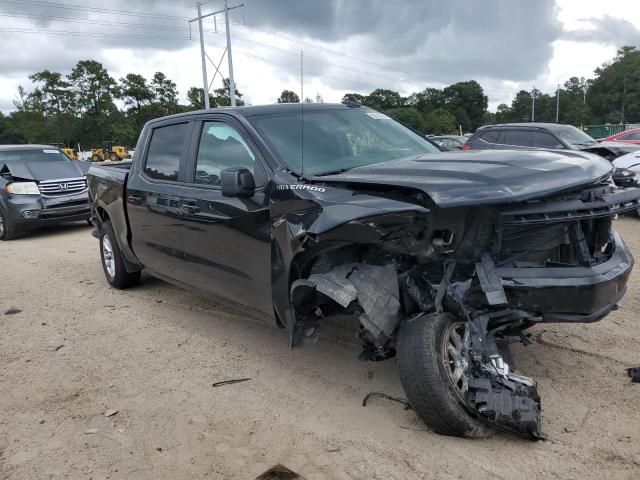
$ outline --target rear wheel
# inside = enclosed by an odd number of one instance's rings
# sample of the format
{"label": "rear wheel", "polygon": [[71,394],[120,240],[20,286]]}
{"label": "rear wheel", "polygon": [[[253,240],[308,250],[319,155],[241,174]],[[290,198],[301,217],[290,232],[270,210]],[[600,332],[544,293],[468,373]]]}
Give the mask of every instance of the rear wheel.
{"label": "rear wheel", "polygon": [[115,153],[110,153],[109,158],[111,161],[115,162],[120,160],[119,156]]}
{"label": "rear wheel", "polygon": [[139,283],[141,275],[141,271],[129,272],[126,270],[122,254],[117,243],[112,225],[108,220],[102,225],[99,236],[100,246],[100,251],[103,269],[108,282],[113,287],[119,289],[126,289]]}
{"label": "rear wheel", "polygon": [[409,402],[415,412],[428,427],[437,433],[445,435],[483,438],[492,435],[494,431],[477,420],[466,408],[466,401],[468,394],[467,376],[465,372],[467,364],[466,352],[463,343],[465,323],[448,313],[421,315],[402,326],[398,337],[397,352],[401,381]]}
{"label": "rear wheel", "polygon": [[14,227],[12,223],[6,215],[0,210],[0,240],[8,241],[16,237],[16,233]]}
{"label": "rear wheel", "polygon": [[91,161],[94,162],[100,162],[102,159],[99,155],[95,154],[93,156],[92,154]]}

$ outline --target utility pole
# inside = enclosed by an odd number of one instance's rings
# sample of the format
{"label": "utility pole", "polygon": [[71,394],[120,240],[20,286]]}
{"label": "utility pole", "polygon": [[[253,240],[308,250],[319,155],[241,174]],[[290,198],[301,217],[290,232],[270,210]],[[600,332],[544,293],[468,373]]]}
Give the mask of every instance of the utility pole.
{"label": "utility pole", "polygon": [[532,95],[532,103],[531,118],[531,122],[534,122],[535,120],[535,98],[536,92],[535,85],[533,86]]}
{"label": "utility pole", "polygon": [[559,115],[560,97],[560,84],[558,84],[557,91],[557,96],[556,115],[556,123],[559,123]]}
{"label": "utility pole", "polygon": [[204,44],[204,36],[201,9],[201,3],[198,3],[197,6],[198,18],[199,32],[201,55],[202,68],[203,86],[204,105],[206,110],[210,109],[210,104],[208,86],[207,72],[206,61],[206,54]]}
{"label": "utility pole", "polygon": [[230,11],[244,6],[244,4],[237,5],[232,7],[228,7],[227,0],[225,0],[225,8],[202,16],[201,9],[202,2],[197,4],[198,17],[189,20],[189,23],[198,21],[200,36],[201,55],[203,76],[203,83],[206,109],[210,109],[209,96],[209,88],[207,79],[206,58],[207,58],[204,45],[203,19],[209,17],[214,16],[221,13],[225,13],[227,46],[227,52],[229,64],[229,90],[231,106],[236,106],[235,91],[235,84],[233,70],[229,21],[228,15]]}
{"label": "utility pole", "polygon": [[235,90],[235,85],[233,67],[232,53],[231,46],[230,30],[229,17],[229,10],[227,0],[225,0],[225,15],[226,29],[227,49],[227,53],[229,68],[229,87],[231,106],[234,107],[236,106]]}
{"label": "utility pole", "polygon": [[623,80],[623,91],[621,109],[621,113],[620,124],[624,124],[625,118],[625,105],[626,101],[627,85],[627,80],[626,75]]}

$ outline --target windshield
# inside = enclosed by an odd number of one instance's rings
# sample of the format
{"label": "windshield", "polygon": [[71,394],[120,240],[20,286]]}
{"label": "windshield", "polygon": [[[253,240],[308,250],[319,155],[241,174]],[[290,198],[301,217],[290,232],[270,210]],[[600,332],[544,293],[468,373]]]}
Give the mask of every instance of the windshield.
{"label": "windshield", "polygon": [[565,126],[554,128],[552,131],[571,147],[575,147],[579,148],[584,147],[589,147],[598,143],[597,141],[587,134],[573,126],[565,125]]}
{"label": "windshield", "polygon": [[0,164],[12,162],[41,162],[64,161],[69,162],[72,160],[58,149],[53,148],[51,149],[17,150],[9,151],[0,151]]}
{"label": "windshield", "polygon": [[[341,109],[304,112],[304,143],[301,138],[301,112],[288,112],[284,114],[261,115],[250,117],[249,120],[261,134],[291,171],[299,174],[318,175],[333,173],[404,157],[441,152],[438,148],[408,128],[385,115],[368,109],[359,108],[355,109]],[[301,156],[303,143],[304,150]]]}

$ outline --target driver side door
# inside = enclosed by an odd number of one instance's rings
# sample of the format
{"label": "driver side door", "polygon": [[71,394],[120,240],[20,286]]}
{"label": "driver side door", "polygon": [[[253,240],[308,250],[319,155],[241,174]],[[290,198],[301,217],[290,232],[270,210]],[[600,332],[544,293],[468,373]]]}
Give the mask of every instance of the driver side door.
{"label": "driver side door", "polygon": [[[190,264],[190,275],[187,281],[196,288],[273,316],[271,280],[271,226],[269,210],[264,191],[266,176],[259,151],[241,125],[230,116],[219,114],[206,116],[203,120],[196,122],[190,148],[191,154],[187,169],[185,185],[179,194],[182,216],[186,230],[182,243],[186,261]],[[220,170],[232,167],[246,167],[253,173],[256,184],[255,194],[251,198],[223,197],[220,184]]]}

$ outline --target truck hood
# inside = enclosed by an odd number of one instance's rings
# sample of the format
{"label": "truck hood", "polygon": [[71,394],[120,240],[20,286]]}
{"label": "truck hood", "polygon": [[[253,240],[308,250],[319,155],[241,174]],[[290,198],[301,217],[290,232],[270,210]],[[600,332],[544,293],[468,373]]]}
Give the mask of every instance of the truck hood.
{"label": "truck hood", "polygon": [[426,193],[438,207],[452,207],[519,202],[539,198],[601,181],[611,175],[613,168],[611,163],[595,155],[572,151],[562,152],[509,150],[480,151],[439,153],[399,159],[356,168],[337,174],[312,177],[312,180],[329,184],[343,183],[365,187],[369,185],[399,187],[415,189]]}
{"label": "truck hood", "polygon": [[8,162],[4,163],[0,162],[0,172],[4,173],[7,172],[15,179],[35,181],[39,181],[63,179],[83,177],[85,174],[80,166],[76,162],[70,161],[42,161],[38,162]]}

